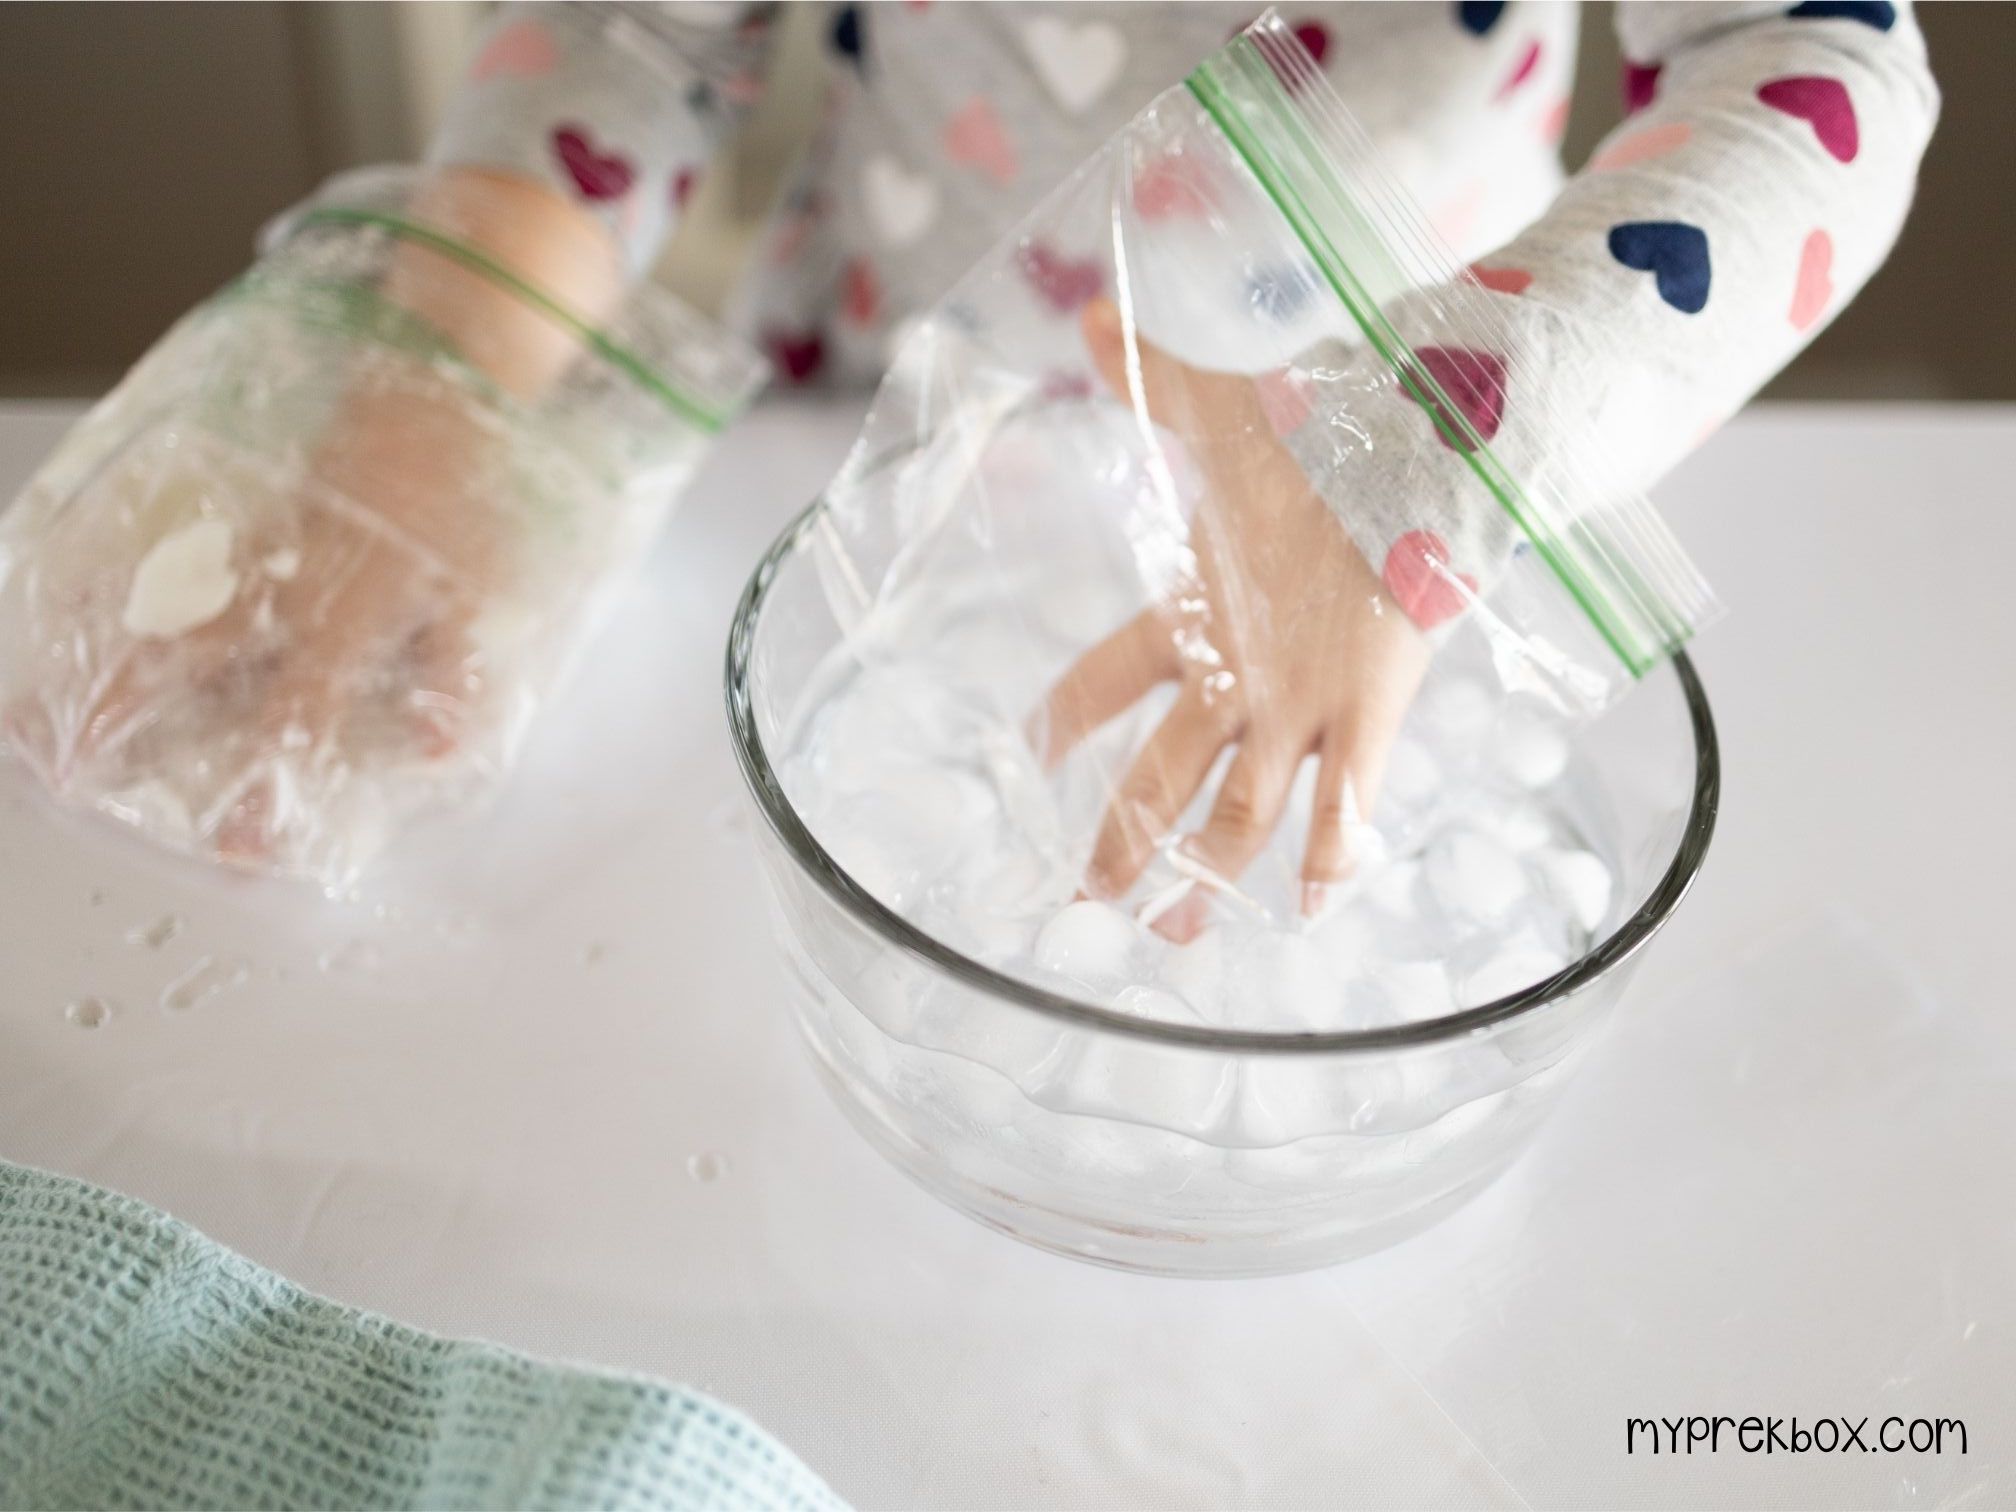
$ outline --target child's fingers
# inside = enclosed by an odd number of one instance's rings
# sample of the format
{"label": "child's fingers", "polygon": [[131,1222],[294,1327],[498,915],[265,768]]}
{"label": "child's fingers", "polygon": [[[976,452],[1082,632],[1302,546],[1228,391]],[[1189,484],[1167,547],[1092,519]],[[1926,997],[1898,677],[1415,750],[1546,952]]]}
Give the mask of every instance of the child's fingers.
{"label": "child's fingers", "polygon": [[1356,862],[1351,849],[1351,829],[1362,820],[1364,800],[1353,769],[1354,752],[1340,731],[1325,737],[1321,752],[1309,833],[1303,859],[1301,912],[1308,918],[1322,913],[1328,887],[1350,876]]}
{"label": "child's fingers", "polygon": [[63,775],[120,743],[148,713],[158,696],[156,673],[163,658],[160,646],[135,642],[90,692],[88,707],[78,725]]}
{"label": "child's fingers", "polygon": [[1181,697],[1138,755],[1110,801],[1087,872],[1087,890],[1100,897],[1123,895],[1140,876],[1160,839],[1165,836],[1202,785],[1230,734],[1225,715],[1193,690]]}
{"label": "child's fingers", "polygon": [[1309,837],[1304,855],[1302,912],[1311,918],[1322,910],[1327,886],[1350,875],[1356,859],[1351,855],[1351,828],[1365,821],[1374,809],[1387,761],[1407,708],[1404,699],[1378,698],[1362,701],[1332,723],[1324,734]]}
{"label": "child's fingers", "polygon": [[1171,628],[1160,609],[1149,609],[1082,654],[1048,694],[1030,733],[1046,767],[1055,766],[1084,738],[1131,707],[1156,685],[1175,676],[1180,666]]}
{"label": "child's fingers", "polygon": [[1093,363],[1113,395],[1130,404],[1142,406],[1155,421],[1178,431],[1184,429],[1192,408],[1188,391],[1189,368],[1137,334],[1130,343],[1128,328],[1116,304],[1101,298],[1088,304],[1081,317],[1081,331]]}
{"label": "child's fingers", "polygon": [[1213,882],[1224,887],[1233,884],[1266,845],[1282,816],[1302,754],[1292,743],[1268,737],[1248,736],[1226,774],[1204,828],[1185,842],[1183,850],[1206,870]]}
{"label": "child's fingers", "polygon": [[416,633],[409,652],[407,702],[422,755],[438,760],[454,753],[464,742],[481,689],[468,630],[469,615],[463,614],[438,620]]}
{"label": "child's fingers", "polygon": [[212,831],[212,843],[217,859],[231,864],[256,866],[267,862],[274,848],[277,810],[274,779],[270,773],[262,772],[246,785],[217,819]]}

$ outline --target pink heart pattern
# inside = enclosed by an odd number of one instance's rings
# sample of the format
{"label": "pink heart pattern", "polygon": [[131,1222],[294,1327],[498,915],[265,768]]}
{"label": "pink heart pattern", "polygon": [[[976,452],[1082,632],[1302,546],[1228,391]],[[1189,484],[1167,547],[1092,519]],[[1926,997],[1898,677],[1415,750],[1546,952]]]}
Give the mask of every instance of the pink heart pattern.
{"label": "pink heart pattern", "polygon": [[1564,95],[1555,100],[1549,107],[1542,119],[1541,134],[1544,141],[1551,145],[1558,146],[1566,136],[1572,113],[1572,97]]}
{"label": "pink heart pattern", "polygon": [[1524,293],[1534,282],[1533,274],[1527,270],[1510,268],[1492,268],[1473,264],[1468,270],[1470,278],[1480,286],[1493,291],[1515,296]]}
{"label": "pink heart pattern", "polygon": [[1853,162],[1859,149],[1859,128],[1854,106],[1846,86],[1838,79],[1822,76],[1789,76],[1769,80],[1757,88],[1757,98],[1766,106],[1809,123],[1824,150],[1841,163]]}
{"label": "pink heart pattern", "polygon": [[469,79],[472,84],[481,84],[496,78],[536,79],[550,74],[559,62],[559,50],[551,34],[538,21],[522,20],[506,26],[496,33],[480,52],[470,69]]}
{"label": "pink heart pattern", "polygon": [[843,312],[849,321],[860,327],[872,326],[881,309],[881,290],[872,266],[864,258],[855,258],[848,263],[843,274]]}
{"label": "pink heart pattern", "polygon": [[1314,406],[1313,386],[1306,375],[1291,366],[1261,373],[1253,379],[1256,397],[1269,427],[1276,436],[1284,439],[1297,430],[1309,418]]}
{"label": "pink heart pattern", "polygon": [[1451,570],[1449,550],[1443,539],[1433,531],[1413,530],[1400,535],[1389,548],[1381,572],[1384,585],[1405,614],[1421,629],[1430,630],[1459,614],[1476,596],[1477,582],[1473,576]]}
{"label": "pink heart pattern", "polygon": [[1620,169],[1665,155],[1686,144],[1692,137],[1691,125],[1683,121],[1648,128],[1617,141],[1593,157],[1588,165],[1591,170],[1608,171]]}
{"label": "pink heart pattern", "polygon": [[635,178],[634,165],[618,151],[600,152],[595,147],[586,127],[564,123],[554,128],[551,138],[553,150],[582,196],[588,200],[602,202],[620,199],[630,190]]}
{"label": "pink heart pattern", "polygon": [[1024,275],[1047,304],[1060,315],[1072,312],[1098,295],[1104,288],[1103,266],[1094,259],[1072,260],[1044,243],[1029,243],[1018,249],[1017,262]]}
{"label": "pink heart pattern", "polygon": [[954,162],[971,167],[1002,186],[1012,184],[1019,174],[1019,161],[1014,146],[991,103],[984,97],[976,96],[951,117],[945,128],[943,143],[947,156]]}
{"label": "pink heart pattern", "polygon": [[1204,187],[1202,169],[1192,160],[1172,154],[1166,154],[1150,161],[1131,177],[1131,196],[1134,210],[1146,220],[1155,220],[1207,216],[1211,210],[1211,200]]}
{"label": "pink heart pattern", "polygon": [[1833,245],[1830,234],[1823,229],[1814,229],[1803,244],[1793,298],[1788,313],[1789,323],[1800,332],[1810,330],[1825,312],[1834,292],[1832,277]]}

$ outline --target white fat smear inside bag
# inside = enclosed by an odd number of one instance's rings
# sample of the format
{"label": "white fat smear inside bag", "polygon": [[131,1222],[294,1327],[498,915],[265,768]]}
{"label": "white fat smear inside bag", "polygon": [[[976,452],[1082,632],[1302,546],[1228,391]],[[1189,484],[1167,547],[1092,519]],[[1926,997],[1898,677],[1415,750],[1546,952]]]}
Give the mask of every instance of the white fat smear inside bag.
{"label": "white fat smear inside bag", "polygon": [[[1494,382],[1532,383],[1537,363],[1399,198],[1299,45],[1271,14],[1146,109],[962,281],[905,343],[853,453],[814,520],[821,570],[843,634],[795,712],[778,772],[815,839],[878,901],[972,959],[1066,994],[1172,1022],[1314,1032],[1429,1019],[1516,993],[1560,973],[1606,932],[1620,908],[1607,840],[1569,817],[1603,811],[1574,752],[1575,730],[1682,643],[1714,603],[1648,503],[1617,492],[1602,460],[1492,445],[1466,374],[1401,329],[1492,344]],[[1087,898],[1085,866],[1121,779],[1178,694],[1172,679],[1109,720],[1047,773],[1030,741],[1031,716],[1076,659],[1146,609],[1198,591],[1194,521],[1210,485],[1182,437],[1094,371],[1075,314],[1050,307],[1025,274],[1032,247],[1095,261],[1129,331],[1185,363],[1290,389],[1306,407],[1253,445],[1290,447],[1369,563],[1383,538],[1430,533],[1500,543],[1489,573],[1463,579],[1463,613],[1421,629],[1435,653],[1370,811],[1346,814],[1353,870],[1305,917],[1300,867],[1311,820],[1317,761],[1305,757],[1286,811],[1261,855],[1236,877],[1201,876],[1181,844],[1204,824],[1237,738],[1124,898]],[[1201,887],[1211,898],[1201,930],[1157,931],[1172,909]],[[1526,391],[1519,412],[1544,415],[1544,395]]]}

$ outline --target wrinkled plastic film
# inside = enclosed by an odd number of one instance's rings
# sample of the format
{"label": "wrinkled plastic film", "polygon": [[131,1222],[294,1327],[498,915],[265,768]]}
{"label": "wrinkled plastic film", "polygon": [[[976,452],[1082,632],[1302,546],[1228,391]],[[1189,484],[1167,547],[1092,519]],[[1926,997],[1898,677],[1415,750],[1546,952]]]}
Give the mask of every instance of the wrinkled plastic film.
{"label": "wrinkled plastic film", "polygon": [[[1587,367],[1513,325],[1426,231],[1287,29],[1270,15],[1148,106],[963,278],[903,341],[857,445],[809,527],[811,551],[846,642],[807,690],[794,727],[799,797],[814,831],[878,898],[947,937],[971,942],[978,917],[997,944],[980,953],[1068,991],[1092,981],[1045,965],[1042,932],[1078,889],[1180,939],[1206,921],[1261,940],[1283,998],[1328,999],[1337,986],[1298,942],[1319,937],[1365,1002],[1286,1011],[1285,1021],[1312,1029],[1470,1006],[1544,977],[1586,950],[1613,914],[1620,861],[1588,821],[1601,796],[1572,794],[1575,732],[1684,641],[1714,608],[1706,588],[1624,470],[1585,446]],[[1159,946],[1135,952],[1108,919],[1102,994],[1140,985]],[[877,785],[927,758],[900,806],[877,822]],[[1012,885],[972,853],[1015,854]],[[1099,680],[1128,657],[1154,664]],[[1006,851],[981,838],[998,821]]]}
{"label": "wrinkled plastic film", "polygon": [[[63,441],[0,524],[0,706],[7,744],[62,798],[129,822],[173,848],[251,868],[343,882],[414,816],[475,800],[502,780],[542,702],[583,647],[717,430],[749,394],[761,365],[648,291],[591,324],[411,212],[412,177],[384,171],[342,179],[270,237],[257,265],[177,325]],[[412,306],[471,294],[496,301],[548,350],[540,380],[514,393]]]}

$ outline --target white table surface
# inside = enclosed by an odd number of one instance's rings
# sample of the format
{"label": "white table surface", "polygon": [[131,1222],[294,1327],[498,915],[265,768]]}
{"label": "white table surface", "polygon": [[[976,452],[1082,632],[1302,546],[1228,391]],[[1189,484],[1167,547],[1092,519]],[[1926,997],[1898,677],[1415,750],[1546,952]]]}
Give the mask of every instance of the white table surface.
{"label": "white table surface", "polygon": [[[2016,410],[1780,409],[1742,417],[1662,488],[1662,502],[1733,609],[1698,652],[1723,735],[1726,804],[1708,870],[1538,1146],[1491,1192],[1435,1232],[1348,1268],[1271,1282],[1195,1283],[1130,1278],[1044,1255],[986,1231],[915,1190],[856,1139],[817,1088],[790,1027],[720,709],[719,668],[729,611],[761,546],[832,470],[853,429],[851,408],[766,408],[727,439],[583,674],[547,714],[508,796],[490,815],[422,831],[351,900],[227,878],[160,856],[103,823],[51,811],[15,765],[0,767],[0,1156],[89,1178],[150,1200],[309,1287],[428,1327],[698,1384],[749,1411],[864,1506],[1514,1505],[2006,1505],[2016,1500],[2016,1054],[2010,989],[2016,762]],[[1626,1456],[1626,1415],[1890,1415],[1964,1418],[1964,1455]],[[9,495],[75,411],[21,406],[0,414],[0,496]],[[163,986],[205,952],[246,959],[250,980],[182,1014],[156,1006]],[[100,1030],[66,1023],[65,1003],[89,992],[116,1005]],[[156,951],[125,936],[168,911],[189,927]]]}

